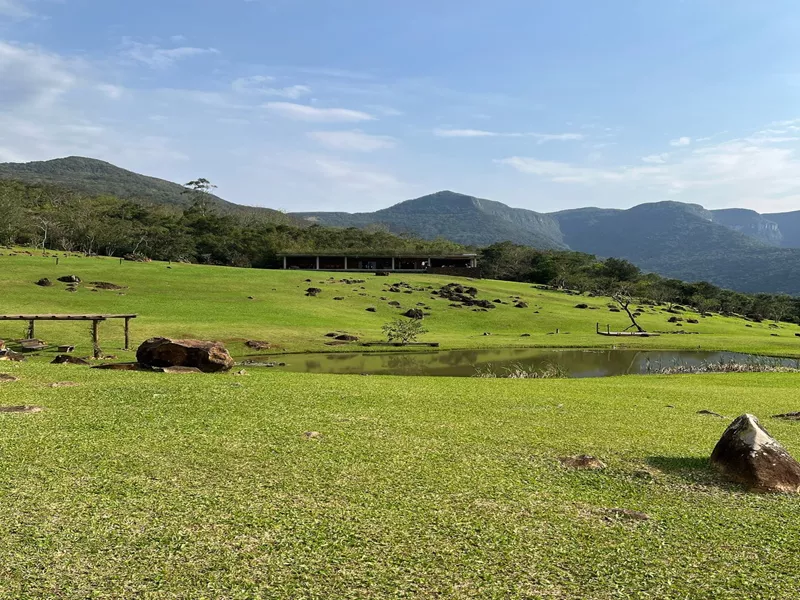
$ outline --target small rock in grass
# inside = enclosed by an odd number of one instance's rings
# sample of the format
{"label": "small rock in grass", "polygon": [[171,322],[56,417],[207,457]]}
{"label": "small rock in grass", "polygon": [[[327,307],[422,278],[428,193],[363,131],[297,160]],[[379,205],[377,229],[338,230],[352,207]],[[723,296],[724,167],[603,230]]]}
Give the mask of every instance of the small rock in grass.
{"label": "small rock in grass", "polygon": [[253,340],[249,340],[245,342],[246,347],[256,350],[267,350],[272,348],[271,343],[264,341]]}
{"label": "small rock in grass", "polygon": [[234,373],[235,376],[244,376],[248,374],[246,370],[242,369]]}
{"label": "small rock in grass", "polygon": [[9,383],[18,381],[18,378],[12,375],[7,374],[3,373],[0,373],[0,383]]}
{"label": "small rock in grass", "polygon": [[81,283],[81,279],[78,277],[74,275],[66,275],[68,276],[63,276],[58,278],[59,283],[60,282],[73,284],[77,284]]}
{"label": "small rock in grass", "polygon": [[350,334],[342,334],[336,336],[335,339],[339,341],[344,341],[349,342],[358,341],[359,339],[358,337]]}
{"label": "small rock in grass", "polygon": [[772,416],[772,418],[794,421],[800,421],[800,412],[789,412],[787,413],[777,414]]}
{"label": "small rock in grass", "polygon": [[73,356],[66,354],[62,354],[55,357],[51,364],[67,364],[87,366],[91,363],[86,359]]}
{"label": "small rock in grass", "polygon": [[53,283],[47,278],[43,278],[34,283],[41,287],[49,287],[53,285]]}
{"label": "small rock in grass", "polygon": [[42,412],[43,408],[36,406],[23,405],[21,406],[0,406],[0,413],[37,413]]}
{"label": "small rock in grass", "polygon": [[711,416],[721,418],[728,418],[720,414],[709,410],[703,409],[704,410],[697,411],[697,413],[695,414],[702,415]]}
{"label": "small rock in grass", "polygon": [[323,435],[319,432],[315,431],[307,431],[303,433],[303,437],[308,440],[318,440],[322,439]]}
{"label": "small rock in grass", "polygon": [[576,456],[560,457],[558,460],[564,467],[585,470],[601,470],[606,468],[605,463],[595,457],[588,455],[580,455]]}
{"label": "small rock in grass", "polygon": [[52,388],[76,387],[80,386],[79,383],[68,381],[63,382],[55,382],[47,385],[47,387]]}
{"label": "small rock in grass", "polygon": [[366,308],[366,311],[369,312],[373,313],[377,312],[377,309],[374,307],[370,307]]}
{"label": "small rock in grass", "polygon": [[580,309],[587,309],[589,308],[588,304],[582,303],[580,304],[575,305],[575,308]]}
{"label": "small rock in grass", "polygon": [[800,465],[760,424],[757,418],[750,414],[744,414],[735,419],[723,434],[713,451],[710,459],[713,466],[729,479],[743,484],[753,491],[770,492],[800,492]]}
{"label": "small rock in grass", "polygon": [[531,334],[527,333],[525,333],[520,336],[522,337],[531,337]]}

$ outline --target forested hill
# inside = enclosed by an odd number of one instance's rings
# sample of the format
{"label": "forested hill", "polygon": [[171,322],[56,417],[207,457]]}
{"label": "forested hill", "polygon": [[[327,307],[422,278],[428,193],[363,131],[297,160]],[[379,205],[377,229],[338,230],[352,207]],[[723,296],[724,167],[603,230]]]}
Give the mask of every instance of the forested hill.
{"label": "forested hill", "polygon": [[[137,201],[160,205],[187,206],[193,201],[185,192],[184,186],[168,181],[132,172],[100,160],[75,156],[39,162],[19,163],[0,163],[0,179],[21,181],[27,183],[52,185],[93,196],[109,195],[122,199]],[[208,198],[213,206],[223,213],[246,214],[268,216],[273,220],[299,223],[293,219],[275,210],[267,208],[243,206],[229,202],[211,193]]]}
{"label": "forested hill", "polygon": [[350,226],[361,227],[371,224],[380,224],[397,233],[409,233],[428,239],[442,237],[464,244],[481,246],[503,241],[510,241],[543,249],[565,249],[558,223],[550,216],[523,209],[513,208],[501,203],[448,191],[444,191],[400,203],[386,209],[370,213],[295,213],[293,215],[309,222],[332,226]]}

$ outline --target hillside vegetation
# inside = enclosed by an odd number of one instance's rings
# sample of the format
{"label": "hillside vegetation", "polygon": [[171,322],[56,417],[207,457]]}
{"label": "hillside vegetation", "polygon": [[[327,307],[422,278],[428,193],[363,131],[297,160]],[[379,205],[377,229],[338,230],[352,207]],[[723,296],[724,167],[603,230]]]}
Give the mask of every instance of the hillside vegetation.
{"label": "hillside vegetation", "polygon": [[[0,163],[0,179],[19,181],[32,184],[44,184],[58,187],[91,196],[113,196],[121,199],[142,202],[150,204],[180,207],[188,207],[192,202],[192,198],[186,194],[184,186],[168,181],[135,173],[100,160],[76,156],[53,160],[25,163]],[[243,206],[226,201],[215,195],[209,194],[209,204],[223,213],[258,216],[286,222],[298,222],[270,208]]]}
{"label": "hillside vegetation", "polygon": [[[347,332],[369,342],[385,339],[380,327],[407,310],[421,307],[428,313],[423,322],[430,333],[423,339],[442,343],[442,348],[469,348],[529,346],[548,347],[587,347],[696,348],[800,356],[800,327],[786,323],[749,322],[737,317],[710,316],[703,318],[690,310],[680,314],[681,323],[668,323],[675,314],[666,312],[667,305],[656,307],[643,306],[639,322],[650,331],[668,332],[660,337],[622,340],[595,335],[596,323],[621,331],[631,324],[623,312],[611,312],[609,298],[543,290],[528,284],[490,280],[473,281],[420,274],[379,277],[372,274],[337,274],[296,271],[257,270],[174,263],[137,263],[105,258],[60,255],[57,267],[54,256],[4,252],[0,259],[0,287],[3,291],[3,313],[134,313],[140,316],[133,324],[133,338],[136,343],[155,335],[222,340],[238,355],[246,354],[243,342],[254,339],[272,343],[276,352],[363,350],[359,345],[326,346],[328,332]],[[445,284],[456,281],[478,288],[478,299],[504,301],[485,313],[451,306],[451,301],[431,295]],[[37,324],[37,335],[51,343],[77,343],[79,353],[90,354],[89,338],[85,325],[59,322]],[[122,327],[111,321],[103,326],[101,344],[108,353],[121,355]],[[34,284],[41,278],[55,279],[66,274],[76,274],[84,282],[71,294],[62,283],[43,288]],[[24,322],[0,322],[0,339],[10,340],[23,337]],[[126,288],[120,291],[92,291],[94,281],[110,282]],[[410,285],[399,294],[388,291],[391,283],[403,282]],[[317,297],[305,296],[309,286],[323,290]],[[528,308],[515,308],[516,297],[528,304]]]}

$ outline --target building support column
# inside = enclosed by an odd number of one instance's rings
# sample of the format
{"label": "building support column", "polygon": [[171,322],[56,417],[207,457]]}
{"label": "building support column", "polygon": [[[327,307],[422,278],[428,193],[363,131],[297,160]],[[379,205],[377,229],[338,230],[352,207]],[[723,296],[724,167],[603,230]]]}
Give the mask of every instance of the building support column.
{"label": "building support column", "polygon": [[391,269],[393,272],[396,268],[395,257],[392,257],[391,260]]}
{"label": "building support column", "polygon": [[320,258],[318,255],[316,258],[316,270],[319,270],[320,268]]}
{"label": "building support column", "polygon": [[285,255],[283,258],[283,269],[286,270],[287,268],[287,258]]}
{"label": "building support column", "polygon": [[344,258],[344,270],[347,271],[348,269],[348,259],[346,255]]}

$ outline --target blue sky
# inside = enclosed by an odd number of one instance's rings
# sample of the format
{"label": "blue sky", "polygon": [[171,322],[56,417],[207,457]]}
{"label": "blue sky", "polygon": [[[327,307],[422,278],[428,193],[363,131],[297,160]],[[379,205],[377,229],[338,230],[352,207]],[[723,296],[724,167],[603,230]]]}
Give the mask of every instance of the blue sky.
{"label": "blue sky", "polygon": [[795,1],[671,1],[403,0],[140,0],[136,3],[105,0],[0,0],[0,161],[42,160],[69,155],[93,156],[136,171],[180,182],[204,176],[218,184],[220,195],[235,202],[291,210],[373,210],[445,188],[543,212],[585,206],[627,207],[644,202],[671,200],[700,203],[709,208],[748,207],[764,212],[800,209],[800,3]]}

